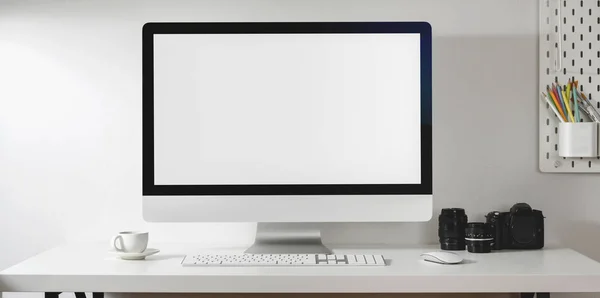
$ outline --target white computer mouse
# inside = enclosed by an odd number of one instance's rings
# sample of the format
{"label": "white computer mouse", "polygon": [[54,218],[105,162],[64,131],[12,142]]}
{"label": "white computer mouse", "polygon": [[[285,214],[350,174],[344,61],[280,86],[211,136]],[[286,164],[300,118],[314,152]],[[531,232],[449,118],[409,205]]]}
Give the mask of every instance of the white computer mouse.
{"label": "white computer mouse", "polygon": [[463,258],[457,254],[452,252],[440,251],[435,251],[437,252],[432,252],[422,253],[421,256],[423,260],[436,263],[443,264],[457,264],[462,262]]}

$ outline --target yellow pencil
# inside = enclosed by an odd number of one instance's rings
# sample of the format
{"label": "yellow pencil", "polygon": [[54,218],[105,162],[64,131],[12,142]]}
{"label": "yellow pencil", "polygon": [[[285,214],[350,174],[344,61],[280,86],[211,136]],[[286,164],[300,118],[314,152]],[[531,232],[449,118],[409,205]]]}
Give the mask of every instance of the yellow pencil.
{"label": "yellow pencil", "polygon": [[570,120],[570,122],[575,122],[570,108],[569,101],[568,99],[567,101],[567,97],[565,91],[566,90],[562,90],[562,95],[565,100],[564,101],[567,111],[568,116]]}

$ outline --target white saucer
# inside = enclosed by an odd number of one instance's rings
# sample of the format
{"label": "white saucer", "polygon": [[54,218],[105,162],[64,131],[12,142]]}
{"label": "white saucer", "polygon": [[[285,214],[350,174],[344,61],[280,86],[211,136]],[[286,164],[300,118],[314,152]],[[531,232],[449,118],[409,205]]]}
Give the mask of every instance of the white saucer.
{"label": "white saucer", "polygon": [[145,257],[156,254],[157,253],[161,251],[158,249],[151,248],[147,248],[144,252],[138,253],[129,253],[125,252],[111,251],[111,253],[114,253],[118,257],[124,260],[141,260],[145,259]]}

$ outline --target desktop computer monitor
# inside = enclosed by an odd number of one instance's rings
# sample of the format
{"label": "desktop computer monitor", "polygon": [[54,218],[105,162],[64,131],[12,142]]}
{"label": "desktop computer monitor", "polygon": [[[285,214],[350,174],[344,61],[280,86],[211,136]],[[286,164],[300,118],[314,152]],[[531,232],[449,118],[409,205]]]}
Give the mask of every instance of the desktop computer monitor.
{"label": "desktop computer monitor", "polygon": [[[325,22],[283,23],[146,23],[143,29],[143,212],[145,220],[163,222],[248,222],[271,223],[334,222],[428,221],[432,213],[432,113],[431,26],[424,22]],[[259,233],[264,227],[263,243],[281,243],[286,238],[297,247],[307,244],[302,252],[318,250],[318,234],[298,232],[296,237],[277,232],[259,224]]]}

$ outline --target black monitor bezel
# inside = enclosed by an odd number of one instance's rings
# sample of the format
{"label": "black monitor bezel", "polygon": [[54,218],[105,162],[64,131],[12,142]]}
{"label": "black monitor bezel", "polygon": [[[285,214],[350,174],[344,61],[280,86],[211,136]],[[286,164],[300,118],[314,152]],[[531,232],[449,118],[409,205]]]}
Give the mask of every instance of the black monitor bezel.
{"label": "black monitor bezel", "polygon": [[[214,23],[147,23],[143,26],[142,43],[142,101],[143,155],[142,166],[143,196],[171,196],[180,195],[213,196],[300,195],[432,195],[432,44],[431,25],[426,22],[263,22],[241,23]],[[248,185],[155,185],[154,150],[154,46],[153,39],[155,34],[308,34],[320,34],[366,33],[375,34],[398,33],[420,33],[421,101],[421,184],[298,184]]]}

